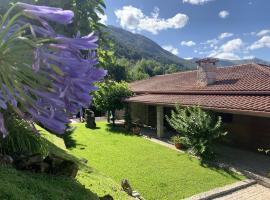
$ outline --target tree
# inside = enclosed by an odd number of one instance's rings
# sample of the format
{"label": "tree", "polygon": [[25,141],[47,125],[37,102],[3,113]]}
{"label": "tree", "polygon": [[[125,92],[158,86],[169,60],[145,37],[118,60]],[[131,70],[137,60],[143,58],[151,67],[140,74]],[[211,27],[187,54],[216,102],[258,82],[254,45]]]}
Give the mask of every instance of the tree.
{"label": "tree", "polygon": [[123,100],[128,97],[129,97],[133,94],[132,93],[129,88],[127,83],[123,81],[121,82],[111,81],[107,81],[102,83],[98,83],[97,85],[100,89],[94,92],[93,93],[93,104],[96,108],[98,110],[103,111],[107,111],[108,113],[108,122],[110,122],[110,114],[112,114],[112,120],[114,125],[115,123],[115,111],[118,110],[123,109],[124,105]]}

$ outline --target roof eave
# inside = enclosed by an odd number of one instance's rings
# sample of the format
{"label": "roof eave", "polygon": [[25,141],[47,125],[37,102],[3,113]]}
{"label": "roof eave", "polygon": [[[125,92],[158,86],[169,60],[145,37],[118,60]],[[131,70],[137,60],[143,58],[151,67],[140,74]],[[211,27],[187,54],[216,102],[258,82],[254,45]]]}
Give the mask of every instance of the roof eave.
{"label": "roof eave", "polygon": [[[216,112],[230,113],[234,114],[245,115],[261,117],[266,117],[270,118],[270,112],[259,111],[249,110],[245,110],[229,108],[224,108],[207,106],[203,106],[199,105],[200,106],[204,109],[209,110],[218,111]],[[175,106],[178,103],[172,103],[154,102],[156,103],[145,101],[137,101],[126,99],[125,101],[129,103],[137,103],[149,105],[161,105],[171,107]],[[191,106],[196,104],[182,104],[180,105],[187,106]]]}

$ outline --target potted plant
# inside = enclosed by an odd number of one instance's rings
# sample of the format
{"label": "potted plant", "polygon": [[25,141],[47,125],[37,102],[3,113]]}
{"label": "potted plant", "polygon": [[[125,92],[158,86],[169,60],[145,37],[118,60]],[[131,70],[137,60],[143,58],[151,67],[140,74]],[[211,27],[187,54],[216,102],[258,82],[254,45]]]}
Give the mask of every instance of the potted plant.
{"label": "potted plant", "polygon": [[140,125],[141,127],[141,123],[139,119],[134,122],[134,127],[132,129],[133,134],[138,135],[140,135],[141,130]]}
{"label": "potted plant", "polygon": [[171,139],[171,140],[174,144],[177,149],[182,149],[183,147],[183,137],[182,137],[179,135],[174,135],[176,136],[172,136]]}
{"label": "potted plant", "polygon": [[132,128],[132,130],[133,134],[138,135],[140,134],[141,129],[137,124],[136,126]]}

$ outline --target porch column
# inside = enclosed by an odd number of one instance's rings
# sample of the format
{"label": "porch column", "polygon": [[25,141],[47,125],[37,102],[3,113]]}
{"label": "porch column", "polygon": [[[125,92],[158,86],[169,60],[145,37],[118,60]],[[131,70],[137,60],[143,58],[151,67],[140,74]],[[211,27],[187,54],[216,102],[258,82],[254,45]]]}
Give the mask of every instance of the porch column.
{"label": "porch column", "polygon": [[157,116],[157,135],[158,137],[162,137],[164,134],[164,117],[163,106],[156,106]]}

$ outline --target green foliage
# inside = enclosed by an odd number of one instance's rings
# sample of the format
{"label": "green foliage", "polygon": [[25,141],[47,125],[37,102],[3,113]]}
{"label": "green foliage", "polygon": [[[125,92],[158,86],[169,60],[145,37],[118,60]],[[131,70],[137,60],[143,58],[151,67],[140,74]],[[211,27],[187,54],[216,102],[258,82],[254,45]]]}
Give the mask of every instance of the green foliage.
{"label": "green foliage", "polygon": [[183,144],[184,140],[184,138],[179,135],[175,135],[171,137],[171,141],[175,144]]}
{"label": "green foliage", "polygon": [[35,134],[32,127],[30,127],[28,123],[21,119],[13,113],[5,113],[6,122],[6,126],[9,132],[9,135],[5,138],[0,137],[0,153],[5,154],[11,155],[26,154],[32,154],[39,153],[45,155],[48,153],[47,142],[39,135]]}
{"label": "green foliage", "polygon": [[112,113],[113,117],[113,121],[114,123],[115,115],[115,111],[118,110],[123,109],[124,105],[123,100],[128,97],[129,97],[133,94],[132,93],[129,88],[127,83],[123,81],[121,82],[112,81],[108,81],[101,83],[96,84],[99,88],[99,90],[95,91],[93,94],[93,104],[96,108],[97,110],[102,111],[108,111]]}
{"label": "green foliage", "polygon": [[108,65],[108,67],[104,67],[108,70],[109,77],[110,79],[118,81],[122,80],[129,81],[134,81],[139,80],[146,79],[153,76],[166,74],[173,73],[185,70],[185,69],[178,65],[174,64],[163,64],[152,59],[130,60],[126,58],[118,58],[117,59],[115,55],[113,55],[115,61]]}
{"label": "green foliage", "polygon": [[105,27],[102,31],[107,32],[109,38],[114,44],[115,54],[117,58],[126,58],[130,60],[137,61],[142,59],[153,60],[157,61],[163,65],[168,64],[175,64],[179,66],[179,68],[196,68],[196,63],[183,59],[165,50],[156,43],[148,38],[145,37],[139,34],[134,34],[128,31],[116,27],[110,26]]}
{"label": "green foliage", "polygon": [[[103,67],[108,70],[108,75],[109,79],[118,81],[123,80],[128,81],[132,81],[144,79],[157,75],[167,74],[190,69],[194,69],[196,66],[195,62],[185,60],[178,57],[163,49],[159,45],[147,38],[141,35],[131,33],[122,29],[111,26],[101,29],[103,34],[111,41],[103,45],[103,50],[98,52],[100,58],[100,62]],[[109,54],[106,54],[106,51],[109,51]]]}
{"label": "green foliage", "polygon": [[167,120],[171,126],[183,136],[183,140],[185,147],[189,148],[190,152],[205,159],[211,159],[214,154],[213,145],[216,140],[223,136],[227,134],[222,129],[221,118],[219,116],[217,120],[208,113],[204,111],[198,106],[182,107],[177,105],[170,118],[166,116]]}

